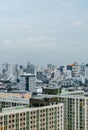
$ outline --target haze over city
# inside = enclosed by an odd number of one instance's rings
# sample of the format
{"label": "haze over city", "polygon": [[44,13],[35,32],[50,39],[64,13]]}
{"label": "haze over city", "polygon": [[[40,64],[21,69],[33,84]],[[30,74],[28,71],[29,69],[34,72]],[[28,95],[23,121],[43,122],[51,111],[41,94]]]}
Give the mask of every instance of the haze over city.
{"label": "haze over city", "polygon": [[35,64],[42,65],[44,65],[48,63],[59,64],[67,64],[75,61],[82,62],[88,62],[87,54],[88,50],[88,35],[87,37],[88,31],[88,1],[86,0],[85,1],[81,0],[2,0],[4,1],[0,1],[0,63],[6,62],[15,63],[20,63],[24,64],[25,62],[30,61]]}

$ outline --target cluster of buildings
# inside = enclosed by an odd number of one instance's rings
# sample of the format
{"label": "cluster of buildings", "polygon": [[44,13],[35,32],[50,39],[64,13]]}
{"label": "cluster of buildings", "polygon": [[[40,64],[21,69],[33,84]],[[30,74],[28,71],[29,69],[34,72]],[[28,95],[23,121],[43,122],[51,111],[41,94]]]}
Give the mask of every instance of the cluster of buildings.
{"label": "cluster of buildings", "polygon": [[65,66],[61,66],[57,67],[51,64],[47,64],[47,68],[42,68],[36,67],[29,62],[28,62],[26,67],[25,67],[21,65],[20,66],[16,65],[8,65],[7,63],[0,66],[0,130],[88,130],[88,94],[87,90],[88,82],[88,65],[83,64],[83,62],[80,66],[76,61],[72,64]]}
{"label": "cluster of buildings", "polygon": [[32,95],[29,93],[21,94],[17,94],[9,93],[11,94],[5,93],[7,94],[1,93],[0,92],[1,97],[0,98],[0,130],[88,130],[88,93],[83,91],[76,91],[61,93],[61,91],[56,88],[52,91],[51,87],[50,90],[48,87],[48,90],[44,88],[44,90],[42,94]]}
{"label": "cluster of buildings", "polygon": [[[30,97],[31,94],[27,93],[23,95],[19,94],[14,94],[12,93],[8,94],[7,92],[5,96],[2,92],[2,95],[0,99],[0,130],[64,130],[64,107],[62,103],[58,103],[58,97],[55,95],[50,95],[44,94],[33,96]],[[9,98],[6,98],[7,97]]]}
{"label": "cluster of buildings", "polygon": [[66,66],[60,66],[58,67],[54,65],[50,64],[48,64],[46,68],[42,67],[39,67],[34,65],[29,62],[28,62],[26,66],[26,67],[22,65],[16,65],[18,64],[13,65],[5,63],[5,64],[0,65],[0,91],[17,91],[15,90],[19,91],[24,90],[22,91],[38,92],[38,91],[42,92],[42,88],[45,86],[46,88],[47,86],[56,87],[61,86],[63,88],[69,89],[67,88],[79,89],[85,86],[86,86],[87,89],[88,83],[88,64],[83,64],[85,63],[79,64],[76,62],[73,63]]}

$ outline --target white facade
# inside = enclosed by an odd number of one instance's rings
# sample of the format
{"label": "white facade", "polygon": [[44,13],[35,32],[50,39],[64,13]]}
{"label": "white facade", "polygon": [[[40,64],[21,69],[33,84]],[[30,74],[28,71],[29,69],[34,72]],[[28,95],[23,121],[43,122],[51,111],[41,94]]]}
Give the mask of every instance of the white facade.
{"label": "white facade", "polygon": [[64,113],[65,113],[64,117],[65,127],[64,125],[65,130],[88,130],[88,98],[87,94],[86,96],[82,94],[79,92],[79,96],[77,93],[73,92],[73,93],[68,94],[70,93],[64,94],[59,96],[59,101],[62,103],[64,103]]}
{"label": "white facade", "polygon": [[48,106],[33,108],[22,107],[18,107],[14,109],[15,108],[10,108],[10,109],[6,111],[2,110],[2,112],[0,112],[0,130],[64,130],[64,107],[62,103],[59,103],[61,104]]}

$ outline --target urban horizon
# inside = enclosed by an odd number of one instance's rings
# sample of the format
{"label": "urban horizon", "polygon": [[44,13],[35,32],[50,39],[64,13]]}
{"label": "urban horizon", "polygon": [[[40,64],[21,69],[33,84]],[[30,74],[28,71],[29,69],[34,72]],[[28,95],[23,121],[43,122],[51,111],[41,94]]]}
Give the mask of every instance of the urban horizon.
{"label": "urban horizon", "polygon": [[0,3],[0,130],[88,130],[88,56],[88,0],[25,0],[1,0]]}

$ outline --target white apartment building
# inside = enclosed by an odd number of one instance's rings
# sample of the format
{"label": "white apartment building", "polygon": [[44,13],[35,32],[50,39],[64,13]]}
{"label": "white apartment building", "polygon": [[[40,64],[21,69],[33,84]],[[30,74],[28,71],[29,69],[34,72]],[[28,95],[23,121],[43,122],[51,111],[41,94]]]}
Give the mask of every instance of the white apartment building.
{"label": "white apartment building", "polygon": [[61,103],[57,105],[53,105],[41,107],[34,108],[22,107],[18,107],[7,109],[2,109],[0,112],[0,130],[64,130],[64,107],[62,103]]}
{"label": "white apartment building", "polygon": [[64,123],[65,121],[64,126],[65,130],[88,130],[88,95],[82,92],[77,93],[74,92],[72,93],[69,94],[69,93],[59,95],[59,102],[64,103]]}

